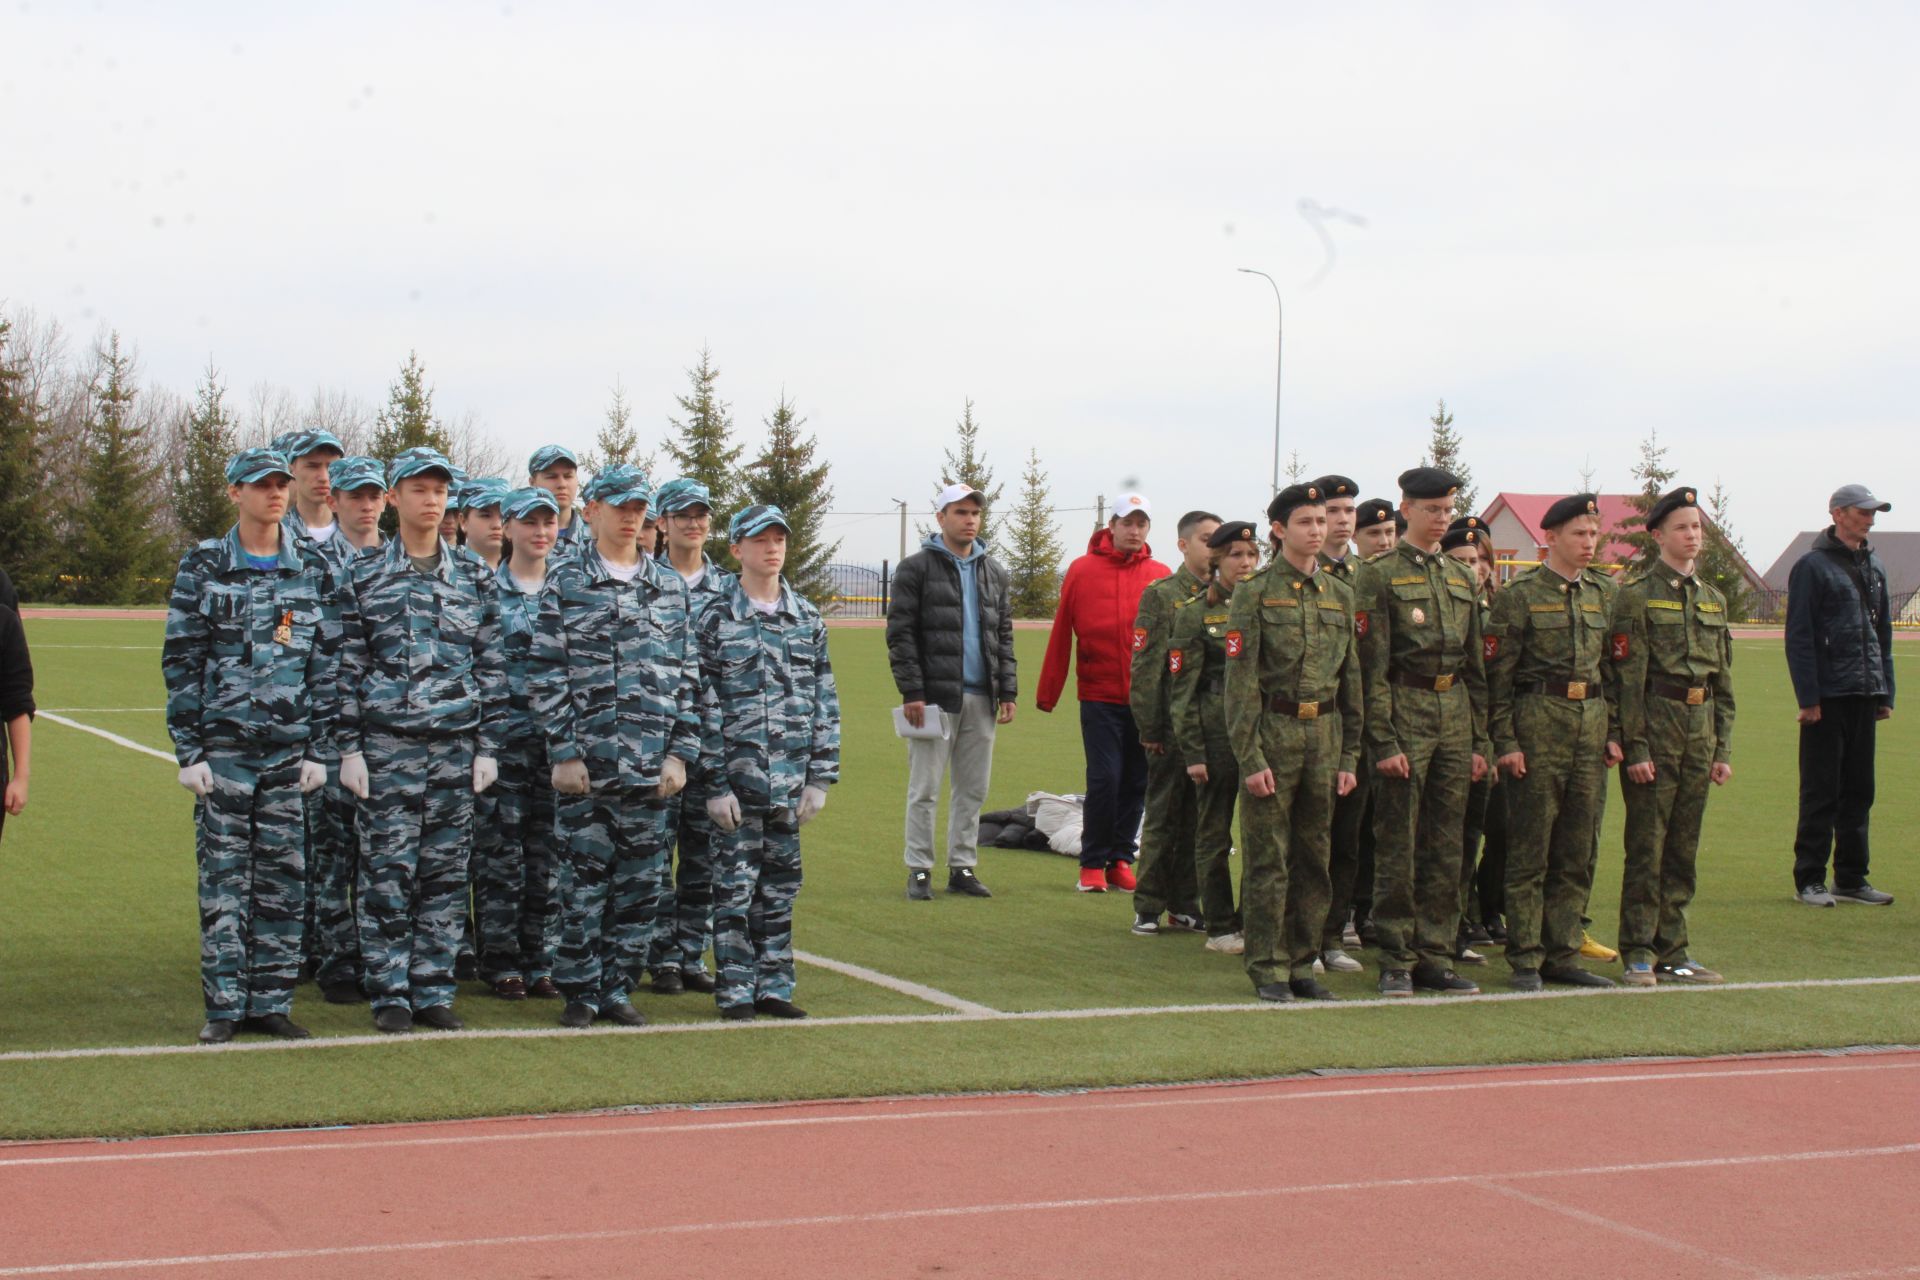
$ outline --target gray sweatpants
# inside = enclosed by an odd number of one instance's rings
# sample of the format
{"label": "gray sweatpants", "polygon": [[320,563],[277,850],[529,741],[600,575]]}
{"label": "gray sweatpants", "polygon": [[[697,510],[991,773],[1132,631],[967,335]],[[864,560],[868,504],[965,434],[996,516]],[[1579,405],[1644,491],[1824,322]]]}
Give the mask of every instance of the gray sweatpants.
{"label": "gray sweatpants", "polygon": [[959,717],[949,717],[948,738],[909,739],[909,778],[905,825],[905,862],[910,869],[930,869],[935,865],[934,826],[943,778],[951,771],[951,797],[948,828],[948,868],[953,869],[976,866],[979,815],[989,785],[997,708],[991,696],[965,693]]}

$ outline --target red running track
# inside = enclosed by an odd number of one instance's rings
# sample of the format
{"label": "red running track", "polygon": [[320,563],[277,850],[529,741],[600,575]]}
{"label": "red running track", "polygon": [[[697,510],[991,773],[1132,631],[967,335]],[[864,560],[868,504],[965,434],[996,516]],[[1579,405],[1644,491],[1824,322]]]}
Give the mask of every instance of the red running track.
{"label": "red running track", "polygon": [[1425,1277],[1873,1277],[1920,1276],[1920,1053],[1890,1053],[1428,1072],[1040,1096],[891,1100],[149,1140],[0,1146],[0,1275],[118,1274],[256,1277],[539,1276],[807,1277],[1284,1275],[1289,1280]]}

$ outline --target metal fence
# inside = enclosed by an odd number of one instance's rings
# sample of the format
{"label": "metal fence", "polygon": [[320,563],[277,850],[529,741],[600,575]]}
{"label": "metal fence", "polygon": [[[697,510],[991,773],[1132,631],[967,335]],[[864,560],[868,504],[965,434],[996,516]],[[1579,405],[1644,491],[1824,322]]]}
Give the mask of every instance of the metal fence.
{"label": "metal fence", "polygon": [[883,560],[878,566],[835,562],[827,565],[832,589],[822,611],[829,617],[848,618],[885,618],[890,600],[891,568],[889,562]]}

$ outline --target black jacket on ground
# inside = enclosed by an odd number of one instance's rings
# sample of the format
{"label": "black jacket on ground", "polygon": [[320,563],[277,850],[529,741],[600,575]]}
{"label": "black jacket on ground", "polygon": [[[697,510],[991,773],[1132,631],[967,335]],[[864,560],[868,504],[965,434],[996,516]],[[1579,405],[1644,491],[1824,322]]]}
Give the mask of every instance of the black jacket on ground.
{"label": "black jacket on ground", "polygon": [[[960,712],[963,693],[963,629],[961,572],[950,553],[927,547],[901,561],[893,581],[887,621],[887,646],[892,673],[903,702],[931,702],[952,716]],[[975,569],[981,615],[979,622],[988,684],[995,702],[1017,702],[1016,660],[1014,655],[1009,575],[989,554],[981,557]]]}
{"label": "black jacket on ground", "polygon": [[1872,697],[1891,708],[1895,693],[1889,592],[1885,567],[1867,544],[1856,552],[1839,540],[1831,526],[1816,536],[1808,552],[1794,564],[1789,574],[1786,627],[1786,654],[1798,706],[1811,708],[1827,698]]}

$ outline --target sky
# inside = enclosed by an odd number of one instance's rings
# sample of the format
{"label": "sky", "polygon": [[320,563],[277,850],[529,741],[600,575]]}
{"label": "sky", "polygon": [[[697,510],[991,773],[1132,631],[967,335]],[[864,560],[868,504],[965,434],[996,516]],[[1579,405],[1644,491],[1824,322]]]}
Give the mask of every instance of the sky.
{"label": "sky", "polygon": [[1153,502],[1159,558],[1172,560],[1174,517],[1194,506],[1257,520],[1274,470],[1276,303],[1265,270],[1284,299],[1280,456],[1384,494],[1422,454],[1435,401],[1445,398],[1481,494],[1627,488],[1641,441],[1656,431],[1680,483],[1728,490],[1733,527],[1762,571],[1842,482],[1864,481],[1895,506],[1880,527],[1919,530],[1920,212],[1919,8],[1894,4],[1141,5],[133,4],[0,0],[0,298],[87,338],[109,324],[138,348],[148,380],[186,393],[210,359],[238,398],[253,383],[344,389],[377,403],[410,350],[420,353],[444,415],[472,413],[517,457],[550,440],[588,447],[618,381],[650,448],[705,346],[750,452],[780,395],[792,396],[831,464],[842,559],[875,562],[899,549],[895,498],[923,517],[967,399],[1010,508],[1030,448],[1051,479],[1068,548],[1083,546],[1097,497],[1136,488]]}

